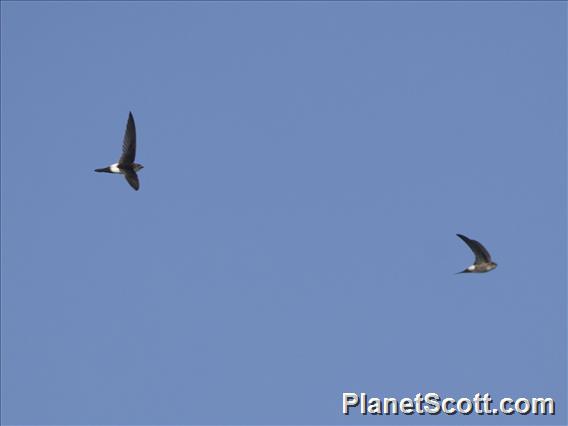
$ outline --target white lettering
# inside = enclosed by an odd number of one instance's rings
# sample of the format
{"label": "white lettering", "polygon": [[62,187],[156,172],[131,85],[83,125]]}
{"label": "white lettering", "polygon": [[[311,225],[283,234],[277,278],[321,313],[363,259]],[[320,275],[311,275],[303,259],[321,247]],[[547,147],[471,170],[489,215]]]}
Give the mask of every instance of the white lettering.
{"label": "white lettering", "polygon": [[[427,413],[432,414],[439,414],[441,409],[439,401],[440,399],[439,395],[435,393],[427,393],[425,396],[425,402],[427,405],[425,408]],[[435,408],[430,408],[432,406]]]}
{"label": "white lettering", "polygon": [[410,398],[404,398],[400,400],[400,411],[404,414],[413,414],[414,412],[414,404],[412,399]]}
{"label": "white lettering", "polygon": [[356,407],[359,403],[359,398],[357,394],[355,393],[343,393],[343,414],[348,416],[349,412],[349,408],[352,407]]}
{"label": "white lettering", "polygon": [[446,414],[455,414],[456,412],[456,408],[454,407],[449,408],[448,405],[450,404],[454,404],[455,406],[455,399],[451,398],[446,398],[442,400],[442,411]]}
{"label": "white lettering", "polygon": [[500,411],[504,413],[505,415],[509,415],[513,414],[514,410],[513,408],[506,408],[508,404],[509,405],[514,401],[510,398],[503,398],[500,402]]}
{"label": "white lettering", "polygon": [[[457,402],[457,407],[458,411],[462,414],[469,414],[472,412],[473,408],[472,403],[469,399],[470,398],[460,398]],[[466,406],[464,409],[464,405]]]}

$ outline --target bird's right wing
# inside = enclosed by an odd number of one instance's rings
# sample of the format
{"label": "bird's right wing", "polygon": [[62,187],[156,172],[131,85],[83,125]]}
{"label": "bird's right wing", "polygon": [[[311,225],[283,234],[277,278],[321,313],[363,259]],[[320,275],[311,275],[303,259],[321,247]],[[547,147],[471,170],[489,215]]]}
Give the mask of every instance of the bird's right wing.
{"label": "bird's right wing", "polygon": [[491,262],[491,256],[489,252],[485,248],[482,244],[475,240],[470,239],[466,236],[459,234],[455,234],[460,238],[468,245],[475,255],[475,263],[480,263]]}
{"label": "bird's right wing", "polygon": [[128,165],[133,163],[135,159],[136,151],[136,132],[134,120],[131,111],[129,115],[125,132],[123,140],[122,154],[118,162],[120,164]]}
{"label": "bird's right wing", "polygon": [[124,173],[124,175],[127,181],[133,189],[138,190],[140,186],[138,177],[135,171],[129,170]]}

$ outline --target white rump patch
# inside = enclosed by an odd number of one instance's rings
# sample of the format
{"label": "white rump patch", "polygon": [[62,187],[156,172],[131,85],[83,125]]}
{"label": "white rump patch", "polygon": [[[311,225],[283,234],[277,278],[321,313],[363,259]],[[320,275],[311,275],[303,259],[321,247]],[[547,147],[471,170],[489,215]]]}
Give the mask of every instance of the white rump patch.
{"label": "white rump patch", "polygon": [[113,173],[122,173],[122,172],[118,167],[118,163],[117,163],[110,165],[110,171]]}
{"label": "white rump patch", "polygon": [[467,269],[468,271],[472,271],[475,270],[475,266],[473,265],[469,266]]}

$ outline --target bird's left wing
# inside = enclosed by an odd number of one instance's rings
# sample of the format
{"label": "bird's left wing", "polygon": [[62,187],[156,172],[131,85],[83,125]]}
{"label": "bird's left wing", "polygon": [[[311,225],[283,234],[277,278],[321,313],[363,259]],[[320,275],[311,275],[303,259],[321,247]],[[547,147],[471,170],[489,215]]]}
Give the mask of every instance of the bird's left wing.
{"label": "bird's left wing", "polygon": [[135,159],[136,153],[136,132],[134,120],[131,111],[129,115],[125,132],[123,140],[122,154],[118,162],[120,164],[128,165],[133,163]]}
{"label": "bird's left wing", "polygon": [[475,255],[475,263],[480,263],[491,262],[491,256],[489,252],[485,248],[482,244],[475,240],[470,239],[464,235],[458,234],[456,235],[463,240],[469,247]]}

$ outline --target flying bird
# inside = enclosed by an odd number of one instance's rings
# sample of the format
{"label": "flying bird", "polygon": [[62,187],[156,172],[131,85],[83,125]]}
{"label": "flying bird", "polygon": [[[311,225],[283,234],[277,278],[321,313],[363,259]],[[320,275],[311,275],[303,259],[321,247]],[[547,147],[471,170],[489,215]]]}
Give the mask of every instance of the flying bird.
{"label": "flying bird", "polygon": [[136,172],[142,169],[142,165],[134,162],[136,153],[136,132],[134,120],[131,111],[129,115],[123,141],[122,154],[118,162],[107,167],[103,168],[95,169],[95,172],[104,172],[124,175],[127,181],[134,190],[138,190],[140,186],[138,176]]}
{"label": "flying bird", "polygon": [[497,264],[492,261],[490,253],[486,249],[482,244],[475,240],[470,239],[466,236],[459,234],[455,234],[466,243],[475,255],[475,260],[473,264],[464,270],[457,273],[481,273],[488,272],[496,268]]}

